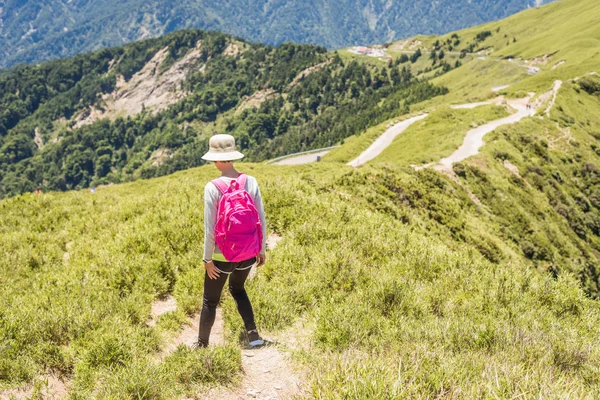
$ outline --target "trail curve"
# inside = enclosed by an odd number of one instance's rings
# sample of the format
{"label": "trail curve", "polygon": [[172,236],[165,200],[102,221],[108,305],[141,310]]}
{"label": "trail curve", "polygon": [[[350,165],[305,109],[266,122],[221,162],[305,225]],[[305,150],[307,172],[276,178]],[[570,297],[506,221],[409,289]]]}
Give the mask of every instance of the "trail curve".
{"label": "trail curve", "polygon": [[362,153],[355,159],[346,164],[350,166],[358,167],[375,158],[389,146],[396,137],[402,133],[409,127],[416,122],[426,118],[429,114],[423,114],[418,116],[407,119],[399,123],[394,125],[387,130],[380,136]]}
{"label": "trail curve", "polygon": [[462,161],[479,153],[479,149],[484,145],[483,137],[497,128],[503,125],[512,124],[518,122],[528,116],[533,116],[536,112],[535,108],[528,108],[527,105],[531,96],[524,99],[509,101],[509,105],[516,109],[517,112],[507,117],[487,123],[469,131],[467,133],[462,145],[450,156],[440,160],[439,163],[442,167],[449,167],[454,163]]}

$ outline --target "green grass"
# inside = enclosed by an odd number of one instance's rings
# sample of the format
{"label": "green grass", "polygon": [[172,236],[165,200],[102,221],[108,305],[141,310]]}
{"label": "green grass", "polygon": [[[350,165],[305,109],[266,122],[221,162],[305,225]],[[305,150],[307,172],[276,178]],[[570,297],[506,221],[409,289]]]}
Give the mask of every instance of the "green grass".
{"label": "green grass", "polygon": [[[433,80],[437,84],[446,85],[450,90],[450,94],[442,98],[437,98],[421,106],[428,107],[451,103],[452,104],[482,100],[492,96],[491,87],[512,83],[504,92],[511,97],[520,97],[529,92],[542,93],[550,90],[555,80],[566,80],[579,77],[590,71],[597,71],[600,64],[600,25],[596,23],[600,14],[600,3],[594,0],[561,0],[540,7],[526,10],[508,18],[440,36],[418,36],[414,38],[422,42],[421,46],[426,52],[431,50],[435,41],[444,42],[454,34],[459,36],[461,43],[456,50],[460,50],[473,41],[477,34],[484,31],[489,31],[493,34],[476,47],[493,49],[490,57],[483,61],[476,58],[456,70]],[[534,76],[526,76],[526,69],[518,66],[544,55],[553,55],[546,64],[536,64],[542,71]],[[495,61],[507,57],[514,57],[516,62]],[[561,61],[566,62],[555,69],[551,68]]]}
{"label": "green grass", "polygon": [[404,132],[395,138],[391,145],[371,162],[391,162],[403,165],[414,164],[420,165],[439,160],[453,153],[462,143],[467,132],[475,126],[481,125],[490,121],[500,119],[510,115],[504,106],[487,105],[471,109],[452,109],[448,107],[441,107],[434,111],[426,118],[413,124]]}
{"label": "green grass", "polygon": [[505,89],[499,93],[493,93],[492,88],[498,86],[517,83],[527,77],[527,69],[507,61],[495,61],[475,59],[458,69],[451,71],[433,80],[437,84],[447,87],[451,92],[441,98],[437,98],[419,107],[428,107],[443,104],[460,104],[484,100],[507,91],[512,87]]}
{"label": "green grass", "polygon": [[[473,121],[480,123],[505,116],[504,108],[488,106],[470,110],[451,110],[442,103],[421,104],[422,109],[438,108],[401,135],[375,163],[356,169],[340,165],[362,152],[385,128],[385,123],[349,140],[318,164],[290,167],[241,164],[239,169],[257,177],[265,201],[269,231],[283,236],[279,246],[268,253],[268,262],[247,287],[262,331],[287,331],[299,320],[306,321],[307,348],[295,350],[294,359],[306,369],[308,397],[320,399],[411,398],[599,398],[600,349],[598,345],[600,268],[600,97],[586,93],[577,83],[566,82],[548,119],[528,118],[490,133],[480,154],[454,166],[458,183],[431,169],[416,172],[405,165],[438,160],[458,147]],[[223,306],[227,345],[196,351],[181,347],[160,362],[158,356],[165,344],[200,307],[202,290],[203,186],[218,174],[210,165],[151,180],[99,188],[94,196],[87,191],[21,195],[0,202],[0,390],[38,382],[50,372],[70,381],[70,398],[133,399],[165,399],[199,396],[211,387],[238,383],[241,370],[240,333],[242,325],[230,295],[224,293]],[[571,14],[583,12],[581,30],[594,39],[595,26],[589,19],[600,12],[590,0],[567,0],[512,17],[515,32],[524,36],[508,51],[535,52],[537,46],[562,45],[562,38],[545,39],[525,26],[523,16],[544,15],[540,27],[563,12],[565,29],[555,21],[562,36],[573,26]],[[487,96],[485,89],[518,72],[505,64],[476,61],[439,79],[452,89],[444,104]],[[553,78],[588,72],[593,58],[576,39],[572,46],[586,54],[564,50],[571,65],[526,79],[506,92],[515,95],[530,89],[547,90]],[[152,302],[165,295],[175,296],[179,310],[162,316],[155,327],[147,326]],[[507,169],[516,166],[518,175]]]}
{"label": "green grass", "polygon": [[[557,280],[530,267],[534,262],[524,259],[517,243],[504,240],[499,223],[479,211],[460,187],[433,171],[408,172],[396,167],[355,169],[326,162],[290,168],[245,164],[240,168],[258,177],[265,198],[270,229],[284,237],[279,246],[268,254],[269,262],[248,286],[260,329],[274,331],[289,328],[300,315],[315,327],[310,336],[312,351],[296,353],[297,359],[310,365],[309,386],[313,397],[362,399],[385,393],[391,396],[434,396],[442,392],[471,397],[510,397],[525,393],[585,397],[600,389],[594,378],[599,360],[595,327],[600,321],[600,311],[594,301],[586,298],[575,276],[565,270]],[[99,189],[94,197],[88,191],[21,196],[0,202],[3,217],[0,232],[3,254],[0,292],[1,334],[5,343],[0,354],[0,380],[4,386],[16,386],[52,370],[73,381],[71,396],[89,398],[171,398],[200,392],[214,385],[233,383],[238,379],[240,319],[228,294],[223,303],[229,345],[198,353],[182,348],[159,364],[152,360],[181,320],[175,314],[152,328],[145,325],[153,298],[172,292],[185,316],[200,307],[203,275],[200,265],[202,241],[202,185],[217,174],[211,167],[203,167],[161,178]]]}

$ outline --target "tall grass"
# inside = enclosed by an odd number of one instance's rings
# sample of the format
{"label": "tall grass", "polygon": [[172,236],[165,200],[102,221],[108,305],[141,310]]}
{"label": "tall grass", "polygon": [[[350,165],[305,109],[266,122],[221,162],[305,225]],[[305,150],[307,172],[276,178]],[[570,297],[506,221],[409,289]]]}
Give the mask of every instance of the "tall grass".
{"label": "tall grass", "polygon": [[[326,164],[291,168],[245,164],[240,168],[259,177],[266,202],[270,228],[284,237],[249,288],[261,330],[286,329],[300,316],[313,322],[312,350],[298,353],[298,360],[311,365],[310,388],[315,398],[424,397],[507,397],[518,396],[592,397],[598,390],[598,362],[597,331],[600,315],[597,304],[585,297],[575,277],[565,271],[557,280],[530,267],[530,263],[516,253],[513,245],[495,248],[499,259],[490,262],[479,248],[477,233],[493,242],[494,225],[482,218],[478,226],[469,221],[480,213],[458,186],[431,171],[409,174],[399,169],[371,167],[358,171]],[[0,380],[4,386],[17,386],[51,370],[72,380],[72,398],[177,398],[216,385],[234,383],[240,371],[240,352],[235,340],[242,326],[230,298],[223,302],[230,345],[197,352],[182,347],[159,364],[154,360],[166,337],[200,306],[203,275],[200,264],[202,244],[202,187],[215,173],[207,167],[159,179],[99,189],[95,195],[85,192],[20,196],[0,202],[2,257]],[[152,300],[170,292],[177,298],[181,315],[169,315],[154,328],[146,325]]]}

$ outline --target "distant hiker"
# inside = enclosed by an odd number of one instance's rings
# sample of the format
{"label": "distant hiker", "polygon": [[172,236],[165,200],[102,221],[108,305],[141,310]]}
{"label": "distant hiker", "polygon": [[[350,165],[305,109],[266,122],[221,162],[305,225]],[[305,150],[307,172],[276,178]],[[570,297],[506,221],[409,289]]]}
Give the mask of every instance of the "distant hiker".
{"label": "distant hiker", "polygon": [[91,194],[95,194],[96,188],[95,186],[92,186],[90,190]]}
{"label": "distant hiker", "polygon": [[205,224],[204,261],[205,273],[203,303],[201,314],[197,347],[206,347],[209,342],[210,332],[215,320],[216,310],[225,282],[229,276],[229,290],[234,299],[245,326],[250,347],[262,346],[265,342],[259,335],[256,328],[252,306],[246,292],[244,285],[252,266],[262,266],[266,260],[266,224],[262,199],[258,184],[255,178],[238,172],[232,162],[243,158],[243,154],[235,150],[235,139],[229,135],[216,135],[210,138],[209,151],[202,158],[208,161],[213,161],[222,176],[206,184],[204,192],[204,214]]}

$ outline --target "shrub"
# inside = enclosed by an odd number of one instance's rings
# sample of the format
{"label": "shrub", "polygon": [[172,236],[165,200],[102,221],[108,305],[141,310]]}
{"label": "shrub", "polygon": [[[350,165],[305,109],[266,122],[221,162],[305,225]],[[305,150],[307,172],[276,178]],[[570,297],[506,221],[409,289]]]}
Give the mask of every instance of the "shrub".
{"label": "shrub", "polygon": [[593,76],[587,76],[582,78],[578,82],[579,86],[585,91],[589,94],[594,95],[600,95],[600,78]]}

